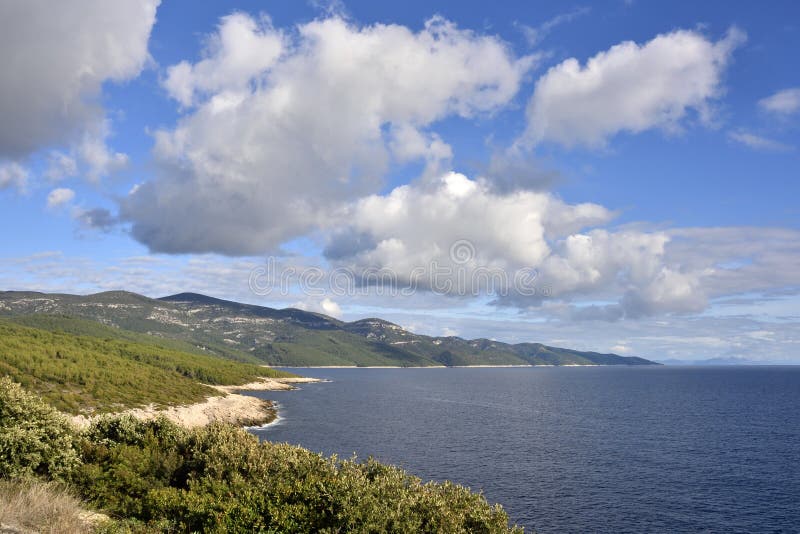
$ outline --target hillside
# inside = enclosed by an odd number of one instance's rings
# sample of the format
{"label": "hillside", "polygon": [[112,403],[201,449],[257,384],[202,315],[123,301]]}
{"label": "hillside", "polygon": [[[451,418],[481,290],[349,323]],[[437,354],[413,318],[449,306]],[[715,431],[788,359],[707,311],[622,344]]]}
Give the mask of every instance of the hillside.
{"label": "hillside", "polygon": [[[117,291],[85,296],[28,292],[0,292],[0,314],[22,323],[64,331],[57,316],[79,318],[128,331],[124,336],[134,342],[136,333],[155,336],[174,344],[176,349],[198,352],[246,362],[290,366],[348,365],[369,366],[553,365],[646,365],[655,363],[641,358],[571,350],[534,343],[509,344],[487,339],[467,340],[457,337],[434,337],[415,334],[385,320],[373,318],[346,323],[325,315],[294,309],[277,309],[227,301],[197,294],[185,293],[154,299],[131,293]],[[71,323],[68,328],[91,329],[91,325]]]}
{"label": "hillside", "polygon": [[72,414],[114,411],[151,404],[163,406],[197,402],[220,393],[207,385],[236,385],[251,382],[260,377],[293,376],[285,372],[229,360],[206,354],[177,350],[182,342],[150,338],[146,335],[131,333],[83,320],[65,317],[33,317],[0,319],[0,375],[5,375],[40,395],[55,407]]}
{"label": "hillside", "polygon": [[[371,458],[361,462],[329,457],[293,445],[263,441],[241,428],[217,422],[190,431],[163,418],[142,421],[128,415],[99,418],[88,429],[79,430],[45,401],[4,377],[0,377],[0,532],[117,533],[209,532],[220,533],[269,532],[333,532],[520,533],[523,529],[509,526],[508,516],[500,505],[490,505],[483,495],[449,482],[425,482],[396,467],[381,464]],[[88,507],[103,513],[86,513]]]}

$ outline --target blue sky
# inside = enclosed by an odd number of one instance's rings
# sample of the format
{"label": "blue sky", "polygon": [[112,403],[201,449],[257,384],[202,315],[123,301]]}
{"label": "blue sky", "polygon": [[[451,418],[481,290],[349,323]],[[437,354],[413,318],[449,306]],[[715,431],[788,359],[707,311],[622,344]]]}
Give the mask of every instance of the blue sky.
{"label": "blue sky", "polygon": [[[353,319],[377,315],[426,334],[536,341],[662,359],[729,357],[800,363],[800,209],[797,205],[800,146],[800,74],[795,65],[800,42],[800,7],[795,3],[609,1],[592,3],[500,2],[274,2],[203,3],[155,0],[120,4],[11,2],[0,7],[0,221],[3,225],[0,288],[86,293],[121,288],[155,296],[188,290],[272,306],[295,306]],[[325,287],[306,292],[296,278],[287,290],[253,291],[253,274],[267,262],[297,274],[308,268],[351,273],[353,288],[344,292]],[[500,292],[482,286],[466,293],[458,284],[483,269],[502,276],[506,284]],[[398,295],[364,280],[371,269],[392,273],[394,285],[416,285],[412,295]],[[515,274],[535,272],[534,294],[517,286]],[[433,268],[449,268],[447,290],[437,290]],[[468,244],[466,262],[452,255],[457,243]]]}

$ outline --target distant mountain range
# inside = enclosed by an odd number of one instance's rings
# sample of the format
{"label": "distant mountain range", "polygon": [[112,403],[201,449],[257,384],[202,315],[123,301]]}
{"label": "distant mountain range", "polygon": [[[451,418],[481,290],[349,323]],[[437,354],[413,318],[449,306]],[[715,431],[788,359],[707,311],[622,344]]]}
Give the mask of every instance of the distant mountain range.
{"label": "distant mountain range", "polygon": [[393,323],[377,318],[346,322],[321,314],[291,308],[277,309],[228,301],[192,293],[183,293],[157,299],[122,291],[105,292],[86,296],[9,291],[0,293],[0,315],[28,325],[40,326],[46,324],[50,330],[62,330],[76,334],[86,334],[91,324],[84,321],[59,321],[59,317],[77,317],[135,333],[155,336],[181,346],[235,360],[281,366],[442,366],[507,365],[658,365],[646,359],[552,347],[537,343],[508,344],[487,339],[466,340],[458,337],[434,337],[414,334]]}

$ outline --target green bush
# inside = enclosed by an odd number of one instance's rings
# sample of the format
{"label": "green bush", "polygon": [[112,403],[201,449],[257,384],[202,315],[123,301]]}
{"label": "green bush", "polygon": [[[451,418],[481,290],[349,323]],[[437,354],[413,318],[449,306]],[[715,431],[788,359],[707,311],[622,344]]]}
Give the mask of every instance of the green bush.
{"label": "green bush", "polygon": [[70,474],[80,463],[76,443],[75,431],[65,416],[44,402],[37,396],[27,392],[7,377],[2,377],[0,381],[0,475],[4,478],[21,478],[39,476],[54,479],[61,479]]}
{"label": "green bush", "polygon": [[490,506],[483,496],[451,483],[424,483],[396,467],[383,465],[371,459],[363,463],[323,456],[295,446],[258,441],[253,435],[230,425],[217,424],[191,431],[184,430],[167,421],[146,423],[108,418],[94,425],[87,433],[84,448],[84,463],[74,480],[86,497],[115,515],[163,525],[167,522],[174,531],[231,532],[367,532],[494,533],[509,532],[507,516],[500,506]]}

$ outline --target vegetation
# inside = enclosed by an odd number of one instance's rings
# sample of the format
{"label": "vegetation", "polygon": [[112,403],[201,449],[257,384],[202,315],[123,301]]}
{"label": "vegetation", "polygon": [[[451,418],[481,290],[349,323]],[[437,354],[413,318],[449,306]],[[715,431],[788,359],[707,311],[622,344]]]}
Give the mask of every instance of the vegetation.
{"label": "vegetation", "polygon": [[0,526],[0,532],[35,532],[45,534],[83,534],[91,530],[105,518],[84,510],[82,503],[61,485],[33,480],[19,481],[0,480]]}
{"label": "vegetation", "polygon": [[22,325],[53,332],[64,333],[125,341],[167,348],[178,351],[217,357],[248,363],[264,364],[265,362],[253,356],[250,352],[234,348],[216,339],[193,332],[192,335],[181,335],[181,330],[172,327],[162,330],[147,322],[133,321],[125,326],[134,328],[133,330],[109,325],[108,316],[96,315],[90,311],[83,316],[62,314],[40,314],[6,315],[6,320]]}
{"label": "vegetation", "polygon": [[352,365],[359,366],[423,366],[438,365],[438,363],[422,356],[402,350],[389,344],[376,342],[351,333],[334,330],[306,330],[297,332],[278,341],[268,343],[257,347],[253,354],[275,365],[300,366]]}
{"label": "vegetation", "polygon": [[0,473],[11,478],[24,478],[39,476],[51,479],[65,479],[79,463],[77,448],[77,438],[66,417],[34,395],[29,393],[6,377],[1,377],[0,382]]}
{"label": "vegetation", "polygon": [[[218,392],[203,384],[222,385],[236,385],[253,381],[261,376],[270,377],[295,376],[288,373],[251,364],[236,362],[209,355],[184,352],[160,345],[155,337],[144,343],[104,337],[79,336],[27,327],[0,319],[0,374],[7,375],[27,388],[37,392],[58,409],[75,414],[83,412],[113,412],[126,408],[150,404],[169,405],[197,402]],[[64,318],[60,324],[75,324]]]}
{"label": "vegetation", "polygon": [[[130,331],[105,325],[96,321],[63,315],[34,314],[30,315],[15,316],[7,317],[6,320],[23,326],[54,332],[131,342],[195,354],[208,356],[215,354],[187,342],[175,339]],[[248,361],[253,364],[254,359]]]}
{"label": "vegetation", "polygon": [[[104,531],[213,532],[374,532],[487,533],[509,532],[508,518],[500,506],[490,506],[482,496],[452,483],[424,483],[398,468],[369,460],[363,463],[324,457],[298,447],[258,441],[252,434],[229,425],[217,424],[190,431],[181,428],[164,419],[141,421],[129,416],[100,418],[88,429],[79,433],[62,420],[56,421],[59,431],[53,434],[40,429],[52,425],[59,415],[38,398],[5,379],[0,382],[0,436],[22,427],[28,430],[38,429],[39,454],[29,455],[30,440],[15,440],[3,446],[0,477],[29,481],[31,476],[68,481],[75,492],[94,506],[117,519],[115,523],[101,527]],[[24,422],[18,415],[28,411],[32,415]]]}
{"label": "vegetation", "polygon": [[[233,360],[291,366],[347,365],[365,366],[502,365],[641,365],[654,363],[641,358],[577,351],[533,343],[509,344],[487,339],[466,340],[456,337],[434,337],[415,334],[387,321],[372,318],[346,323],[325,315],[294,309],[281,310],[232,302],[195,294],[181,294],[154,300],[127,292],[110,292],[84,296],[13,292],[0,293],[0,313],[31,326],[93,336],[96,328],[105,328],[108,336],[138,342],[137,335],[150,334],[171,342],[177,350],[210,354]],[[86,321],[64,325],[65,315],[90,320],[97,326],[93,327]],[[50,319],[43,318],[41,314],[50,314]],[[97,323],[117,327],[112,329]]]}

